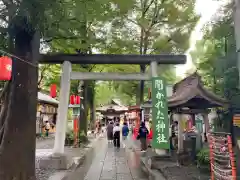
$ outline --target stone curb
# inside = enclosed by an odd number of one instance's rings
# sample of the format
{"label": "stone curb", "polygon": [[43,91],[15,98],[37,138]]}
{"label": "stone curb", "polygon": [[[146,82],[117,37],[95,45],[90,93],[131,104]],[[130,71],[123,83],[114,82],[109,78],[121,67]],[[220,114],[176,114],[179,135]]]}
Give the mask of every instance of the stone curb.
{"label": "stone curb", "polygon": [[82,154],[83,155],[74,159],[73,157],[73,163],[71,167],[68,169],[73,171],[75,170],[83,163],[87,154],[88,153],[92,150],[93,150],[95,144],[98,140],[100,137],[95,138],[91,143],[90,143],[85,147],[82,148],[86,148],[85,152]]}
{"label": "stone curb", "polygon": [[[147,174],[149,178],[149,180],[166,180],[166,179],[163,175],[162,173],[157,170],[151,168],[151,161],[150,159],[147,161],[148,160],[143,157],[140,157],[141,168],[146,174],[147,172]],[[139,149],[133,142],[130,147],[134,152],[137,152],[137,149]]]}
{"label": "stone curb", "polygon": [[149,178],[149,180],[166,180],[166,179],[163,175],[163,174],[158,171],[159,170],[151,169],[150,166],[142,156],[140,159],[140,161],[142,170],[148,174]]}
{"label": "stone curb", "polygon": [[70,166],[68,170],[65,170],[57,172],[52,175],[47,179],[49,180],[64,180],[68,177],[69,173],[71,173],[75,171],[76,171],[76,170],[79,166],[83,164],[84,161],[87,154],[88,153],[92,151],[90,150],[93,150],[95,143],[98,141],[99,137],[98,137],[95,139],[88,145],[84,148],[87,148],[83,154],[79,157],[76,158],[76,157],[71,160],[73,160],[73,164]]}

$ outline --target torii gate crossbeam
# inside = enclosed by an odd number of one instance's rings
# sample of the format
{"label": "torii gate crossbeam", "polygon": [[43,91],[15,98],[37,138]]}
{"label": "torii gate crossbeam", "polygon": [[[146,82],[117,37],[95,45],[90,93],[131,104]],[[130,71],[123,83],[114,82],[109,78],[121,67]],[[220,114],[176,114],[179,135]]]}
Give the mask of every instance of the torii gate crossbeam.
{"label": "torii gate crossbeam", "polygon": [[146,81],[151,80],[151,75],[146,73],[107,73],[89,72],[72,72],[71,75],[71,79],[74,80],[93,80],[110,81],[128,81],[135,80],[137,81],[144,80]]}
{"label": "torii gate crossbeam", "polygon": [[185,64],[186,62],[186,55],[168,55],[170,54],[164,55],[166,54],[160,55],[134,55],[136,54],[128,55],[127,55],[105,54],[41,54],[40,57],[39,63],[42,64],[61,64],[65,61],[68,61],[73,64],[138,64],[136,65],[143,64],[149,64],[153,61],[155,61],[159,64]]}

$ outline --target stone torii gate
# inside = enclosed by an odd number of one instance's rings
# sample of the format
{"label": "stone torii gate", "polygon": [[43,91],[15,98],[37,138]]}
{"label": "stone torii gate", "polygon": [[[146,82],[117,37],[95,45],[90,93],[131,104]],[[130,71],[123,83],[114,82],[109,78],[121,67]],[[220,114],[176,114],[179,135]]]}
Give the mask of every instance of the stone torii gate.
{"label": "stone torii gate", "polygon": [[[64,147],[65,137],[67,122],[67,115],[69,98],[70,88],[70,81],[75,79],[82,80],[103,80],[107,81],[112,80],[128,80],[126,81],[135,80],[151,80],[152,77],[157,77],[157,68],[158,64],[185,64],[186,60],[186,55],[115,55],[95,54],[91,55],[83,54],[42,54],[39,63],[46,64],[63,64],[62,69],[60,95],[56,128],[55,142],[54,144],[53,153],[55,154],[64,155]],[[138,65],[143,64],[147,64],[151,66],[151,74],[145,73],[107,73],[95,73],[72,72],[72,68],[71,64],[134,64]]]}

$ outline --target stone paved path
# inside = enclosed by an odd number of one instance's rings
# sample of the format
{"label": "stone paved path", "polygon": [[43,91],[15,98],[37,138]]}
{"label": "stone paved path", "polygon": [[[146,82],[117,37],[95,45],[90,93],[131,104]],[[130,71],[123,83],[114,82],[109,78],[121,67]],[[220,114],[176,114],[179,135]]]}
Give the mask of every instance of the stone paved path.
{"label": "stone paved path", "polygon": [[52,139],[47,139],[36,141],[36,149],[52,149],[54,144],[54,138],[50,138]]}
{"label": "stone paved path", "polygon": [[[108,144],[105,140],[106,145],[99,149],[97,154],[94,159],[85,177],[84,176],[84,180],[138,180],[146,180],[148,179],[145,174],[141,170],[141,168],[139,168],[140,164],[140,156],[131,151],[127,151],[123,148],[118,149],[114,148],[112,144]],[[83,179],[79,177],[80,178],[75,180],[78,180]]]}
{"label": "stone paved path", "polygon": [[[66,180],[146,180],[148,179],[145,173],[141,171],[140,164],[140,155],[132,151],[127,148],[126,149],[122,147],[119,149],[113,147],[113,144],[108,144],[104,137],[99,139],[97,144],[93,151],[89,156],[93,157],[87,163],[83,163],[77,172],[71,174]],[[47,155],[51,152],[51,148],[53,147],[54,139],[47,139],[36,143],[36,160],[41,157]],[[49,170],[40,171],[36,168],[37,174],[39,174],[38,180],[47,180],[50,174],[56,173],[55,171]],[[86,164],[89,163],[89,165]]]}

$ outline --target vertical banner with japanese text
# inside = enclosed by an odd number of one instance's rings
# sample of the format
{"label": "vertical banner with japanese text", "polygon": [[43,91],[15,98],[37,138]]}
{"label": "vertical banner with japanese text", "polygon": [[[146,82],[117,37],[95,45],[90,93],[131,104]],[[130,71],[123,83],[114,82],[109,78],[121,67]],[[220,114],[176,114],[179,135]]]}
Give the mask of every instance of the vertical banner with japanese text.
{"label": "vertical banner with japanese text", "polygon": [[168,149],[170,148],[169,137],[169,127],[168,110],[167,101],[166,86],[165,82],[162,78],[158,77],[153,77],[152,80],[152,120],[153,136],[152,147],[158,149]]}

